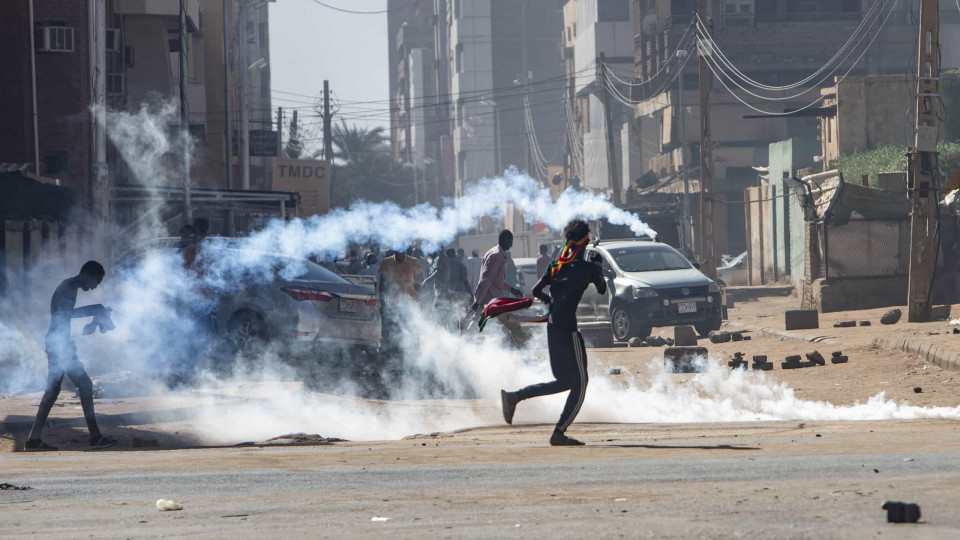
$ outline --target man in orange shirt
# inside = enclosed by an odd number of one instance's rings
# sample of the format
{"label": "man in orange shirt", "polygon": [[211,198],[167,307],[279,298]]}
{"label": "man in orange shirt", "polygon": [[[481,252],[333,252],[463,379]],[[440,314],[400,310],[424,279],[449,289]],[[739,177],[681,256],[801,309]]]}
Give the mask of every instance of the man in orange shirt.
{"label": "man in orange shirt", "polygon": [[387,357],[395,357],[399,352],[401,331],[400,324],[401,313],[398,304],[405,301],[414,301],[423,279],[423,273],[420,263],[416,258],[406,255],[404,251],[398,250],[392,255],[382,260],[379,270],[380,282],[380,301],[382,317],[381,348],[381,353]]}

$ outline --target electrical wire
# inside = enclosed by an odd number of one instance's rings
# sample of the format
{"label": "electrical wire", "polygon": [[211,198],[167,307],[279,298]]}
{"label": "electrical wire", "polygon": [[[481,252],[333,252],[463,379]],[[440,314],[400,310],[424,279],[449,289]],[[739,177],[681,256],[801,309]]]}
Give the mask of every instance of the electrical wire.
{"label": "electrical wire", "polygon": [[[706,63],[712,72],[717,78],[728,92],[745,106],[761,114],[769,116],[785,116],[794,114],[812,107],[816,105],[822,101],[822,96],[811,102],[799,108],[790,111],[780,112],[773,112],[760,109],[746,101],[731,89],[722,75],[731,76],[713,63],[712,55],[705,55]],[[895,9],[891,9],[867,45],[856,60],[837,81],[837,85],[844,80],[849,74],[859,63],[873,44]],[[899,0],[894,0],[894,8],[899,2]],[[732,79],[731,80],[736,86],[736,81]]]}
{"label": "electrical wire", "polygon": [[[787,96],[765,96],[753,92],[736,80],[739,79],[745,82],[749,85],[757,86],[751,83],[752,79],[743,75],[735,65],[729,61],[708,34],[704,34],[701,30],[700,37],[699,46],[710,51],[708,58],[712,59],[716,62],[722,63],[728,71],[724,70],[730,81],[743,91],[748,94],[759,99],[770,101],[790,101],[816,90],[839,70],[844,62],[853,54],[868,34],[864,33],[853,47],[849,50],[844,58],[828,73],[819,81],[812,86],[798,93]],[[878,11],[874,21],[875,23],[882,13]],[[766,87],[772,91],[775,89],[779,90],[782,87]],[[895,0],[893,7],[895,7],[899,0]],[[882,25],[877,29],[877,33],[882,29]],[[738,77],[730,75],[731,72]],[[805,82],[811,80],[810,76]],[[698,22],[698,30],[701,28]],[[888,15],[893,12],[892,8]],[[877,34],[873,35],[875,40]],[[879,5],[879,2],[873,5]]]}
{"label": "electrical wire", "polygon": [[404,5],[381,10],[369,11],[360,11],[337,7],[320,0],[310,0],[314,3],[332,10],[348,14],[367,15],[382,14],[411,7],[416,4],[418,0],[414,0]]}
{"label": "electrical wire", "polygon": [[[836,61],[850,45],[860,32],[872,18],[875,22],[890,0],[878,0],[871,7],[864,16],[859,25],[832,58],[812,74],[803,80],[785,86],[771,86],[753,80],[737,69],[710,37],[709,31],[699,15],[695,16],[698,33],[702,37],[706,36],[710,43],[710,51],[723,58],[724,62],[732,67],[734,72],[746,83],[760,89],[767,90],[789,90],[804,86],[825,70]],[[850,56],[853,50],[862,41],[863,35],[859,41],[840,63]]]}

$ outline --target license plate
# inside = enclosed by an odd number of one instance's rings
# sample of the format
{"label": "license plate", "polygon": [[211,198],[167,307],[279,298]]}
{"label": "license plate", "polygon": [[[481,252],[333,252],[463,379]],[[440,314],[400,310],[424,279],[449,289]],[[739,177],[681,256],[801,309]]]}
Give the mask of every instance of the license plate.
{"label": "license plate", "polygon": [[355,299],[340,298],[339,303],[339,311],[344,312],[351,313],[355,313],[359,311],[359,301]]}
{"label": "license plate", "polygon": [[697,306],[696,302],[684,302],[678,304],[678,311],[680,314],[689,313],[697,313]]}

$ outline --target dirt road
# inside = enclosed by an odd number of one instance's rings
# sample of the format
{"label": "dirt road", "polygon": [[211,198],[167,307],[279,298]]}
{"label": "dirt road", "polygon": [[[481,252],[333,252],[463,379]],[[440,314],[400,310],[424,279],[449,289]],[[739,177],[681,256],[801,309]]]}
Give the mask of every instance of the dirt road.
{"label": "dirt road", "polygon": [[[941,323],[880,327],[877,312],[821,316],[822,329],[805,336],[828,335],[828,344],[759,331],[783,331],[781,311],[796,305],[792,299],[768,299],[740,304],[731,312],[733,326],[751,329],[752,340],[708,346],[717,361],[736,352],[767,355],[778,367],[768,374],[731,374],[721,369],[705,376],[659,374],[659,349],[616,348],[590,351],[591,392],[582,415],[570,430],[589,444],[583,448],[550,448],[545,443],[558,410],[553,403],[521,405],[515,426],[503,426],[494,395],[471,400],[436,400],[396,403],[332,396],[316,397],[323,406],[365,408],[371,416],[343,418],[342,430],[359,429],[353,423],[384,417],[399,423],[398,409],[411,409],[424,422],[411,424],[407,439],[363,442],[281,439],[266,446],[253,445],[209,447],[209,419],[197,418],[197,410],[238,411],[277,391],[254,386],[179,397],[102,398],[97,404],[105,426],[122,440],[118,451],[33,454],[14,452],[28,428],[39,394],[0,396],[0,481],[33,486],[29,491],[0,490],[0,537],[129,538],[150,536],[253,537],[302,535],[329,538],[526,538],[530,536],[660,538],[956,538],[960,533],[960,518],[952,504],[960,494],[960,405],[954,373],[927,364],[914,355],[871,348],[873,336],[893,333],[942,340],[942,346],[953,346]],[[67,451],[81,449],[85,434],[77,403],[69,400],[54,410],[51,441]],[[784,356],[816,350],[843,350],[850,363],[783,372],[778,365]],[[920,503],[924,524],[888,525],[879,507],[886,498]],[[833,329],[833,318],[874,319],[871,328]],[[184,505],[182,512],[158,512],[153,505],[158,498],[173,498]],[[818,420],[746,421],[795,415]],[[879,414],[890,420],[837,421],[832,418],[871,418]],[[277,417],[275,436],[285,433],[285,419]],[[243,422],[243,417],[217,416],[213,420]],[[887,401],[864,404],[882,391]],[[698,422],[696,418],[736,419],[732,421]]]}

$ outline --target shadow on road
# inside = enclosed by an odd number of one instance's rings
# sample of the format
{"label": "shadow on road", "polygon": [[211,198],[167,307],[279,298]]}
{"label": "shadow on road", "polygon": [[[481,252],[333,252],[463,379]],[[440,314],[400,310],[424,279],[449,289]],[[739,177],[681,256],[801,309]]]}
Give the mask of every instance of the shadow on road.
{"label": "shadow on road", "polygon": [[594,444],[590,443],[588,447],[631,448],[656,449],[688,449],[711,450],[731,450],[754,451],[762,450],[760,447],[744,446],[737,446],[724,444],[720,445],[674,445],[636,444],[627,443],[621,444]]}

